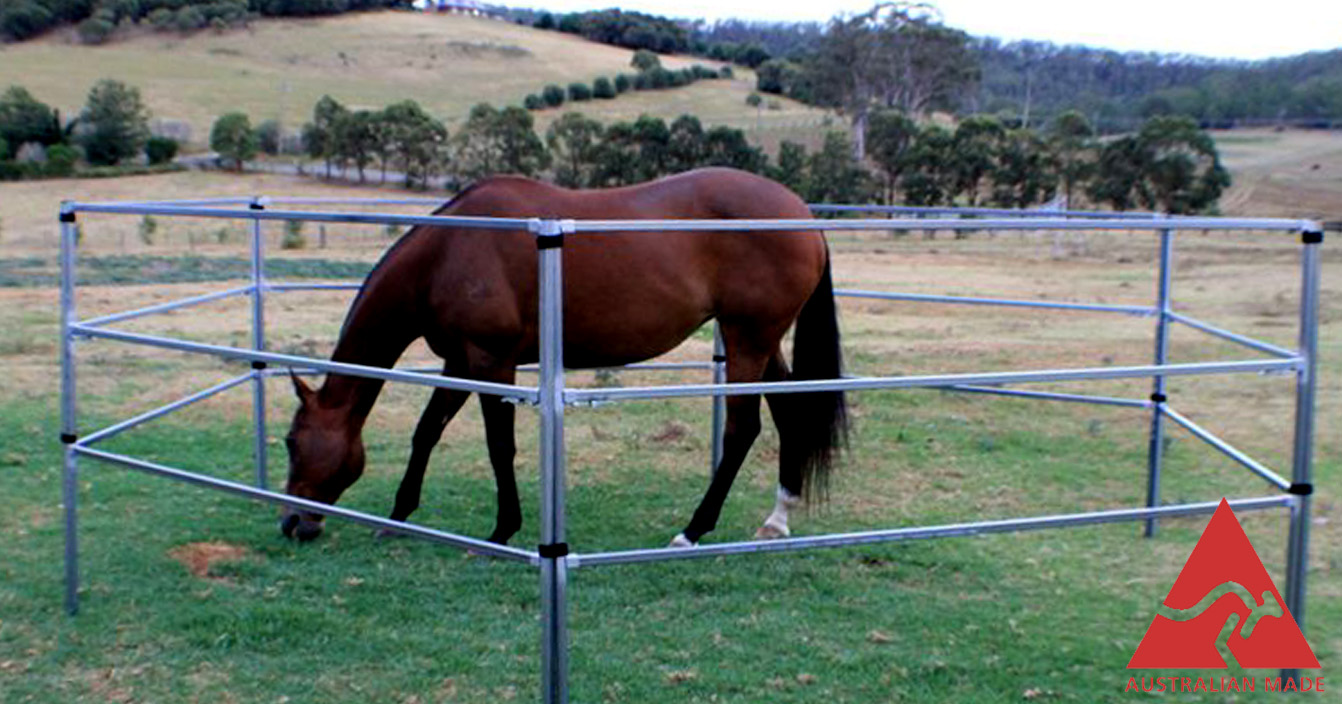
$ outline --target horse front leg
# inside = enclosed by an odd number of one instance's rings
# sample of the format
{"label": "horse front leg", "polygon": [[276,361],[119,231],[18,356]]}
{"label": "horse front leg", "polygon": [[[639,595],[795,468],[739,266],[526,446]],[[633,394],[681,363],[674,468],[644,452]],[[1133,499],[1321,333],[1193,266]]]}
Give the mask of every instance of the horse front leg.
{"label": "horse front leg", "polygon": [[412,452],[407,468],[397,492],[391,520],[405,521],[419,506],[424,478],[432,451],[440,439],[445,428],[469,397],[469,392],[436,388],[418,423],[412,439]]}
{"label": "horse front leg", "polygon": [[514,461],[516,452],[514,429],[516,407],[497,396],[481,394],[480,402],[485,425],[486,438],[490,460],[495,474],[497,493],[497,515],[495,530],[488,539],[492,542],[504,545],[522,526],[522,516],[514,469]]}

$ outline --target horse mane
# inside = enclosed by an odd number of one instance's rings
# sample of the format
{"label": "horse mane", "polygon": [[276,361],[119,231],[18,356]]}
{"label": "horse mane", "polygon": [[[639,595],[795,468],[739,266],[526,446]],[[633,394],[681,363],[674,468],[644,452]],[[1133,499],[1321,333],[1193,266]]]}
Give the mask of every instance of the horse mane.
{"label": "horse mane", "polygon": [[[393,243],[384,253],[365,278],[350,306],[349,311],[340,331],[340,337],[344,337],[346,330],[355,311],[364,297],[370,283],[377,272],[416,235],[427,226],[415,225]],[[454,196],[449,201],[433,211],[431,215],[440,215],[454,206],[465,197],[475,191],[491,179],[487,178],[473,182]]]}

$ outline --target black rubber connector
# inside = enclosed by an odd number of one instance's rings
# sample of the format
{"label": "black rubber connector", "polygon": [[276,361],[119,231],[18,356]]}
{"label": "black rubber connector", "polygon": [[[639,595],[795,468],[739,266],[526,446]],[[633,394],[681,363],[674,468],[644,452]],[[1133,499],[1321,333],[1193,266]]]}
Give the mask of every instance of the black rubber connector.
{"label": "black rubber connector", "polygon": [[76,213],[72,211],[69,212],[61,212],[59,216],[59,221],[62,223],[76,223]]}
{"label": "black rubber connector", "polygon": [[257,211],[264,210],[265,206],[262,204],[257,202],[253,202],[249,204],[249,209]]}
{"label": "black rubber connector", "polygon": [[268,366],[266,362],[262,361],[251,361],[251,368],[254,370],[265,370]]}
{"label": "black rubber connector", "polygon": [[1163,403],[1167,402],[1168,398],[1165,394],[1159,393],[1154,393],[1150,395],[1150,400],[1155,403]]}
{"label": "black rubber connector", "polygon": [[712,361],[715,363],[726,363],[727,359],[726,355],[720,355],[716,354],[712,356]]}
{"label": "black rubber connector", "polygon": [[550,559],[563,557],[570,554],[568,543],[560,542],[561,543],[545,544],[538,545],[538,553],[540,557]]}
{"label": "black rubber connector", "polygon": [[558,235],[552,235],[538,236],[536,239],[538,249],[562,248],[564,240],[564,236],[562,233]]}
{"label": "black rubber connector", "polygon": [[1302,244],[1321,244],[1324,240],[1324,230],[1310,231],[1302,231]]}
{"label": "black rubber connector", "polygon": [[66,433],[60,433],[60,439],[63,444],[73,444],[78,441],[78,436],[74,434]]}
{"label": "black rubber connector", "polygon": [[1300,496],[1310,496],[1313,492],[1313,485],[1310,483],[1292,483],[1288,489],[1288,493]]}

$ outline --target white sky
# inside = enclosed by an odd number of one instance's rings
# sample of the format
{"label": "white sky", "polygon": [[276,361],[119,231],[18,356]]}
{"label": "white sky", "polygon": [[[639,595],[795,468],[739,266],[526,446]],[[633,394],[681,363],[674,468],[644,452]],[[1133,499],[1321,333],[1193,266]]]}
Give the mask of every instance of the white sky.
{"label": "white sky", "polygon": [[[1008,39],[1034,39],[1123,50],[1171,52],[1225,58],[1259,59],[1342,47],[1342,0],[1103,0],[935,0],[947,23],[977,36],[992,36]],[[532,5],[556,12],[617,7],[677,17],[714,19],[735,18],[780,21],[827,20],[836,13],[868,10],[873,0],[832,0],[808,3],[795,0],[530,0],[512,0],[520,6]]]}

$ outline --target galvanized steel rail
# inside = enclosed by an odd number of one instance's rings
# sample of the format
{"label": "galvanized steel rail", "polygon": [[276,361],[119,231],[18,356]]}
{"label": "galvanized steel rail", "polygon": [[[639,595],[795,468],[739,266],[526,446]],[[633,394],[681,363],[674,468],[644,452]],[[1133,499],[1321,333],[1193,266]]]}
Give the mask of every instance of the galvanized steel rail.
{"label": "galvanized steel rail", "polygon": [[[61,210],[61,436],[64,446],[66,607],[72,614],[78,609],[78,457],[85,457],[229,493],[335,517],[538,567],[542,585],[542,701],[568,701],[567,573],[571,568],[987,534],[1141,520],[1153,534],[1158,519],[1212,513],[1216,502],[1161,505],[1159,494],[1166,418],[1284,493],[1231,500],[1236,510],[1290,509],[1285,598],[1291,612],[1303,629],[1312,472],[1321,230],[1317,221],[1289,219],[1173,217],[1150,213],[813,205],[812,212],[884,214],[886,219],[768,220],[557,220],[410,215],[340,211],[281,210],[274,206],[437,206],[444,201],[430,198],[255,198],[64,204]],[[713,383],[601,389],[567,389],[562,354],[562,257],[564,236],[644,232],[775,232],[781,231],[1000,230],[1152,231],[1158,233],[1161,247],[1154,305],[1121,305],[838,289],[837,296],[916,303],[962,304],[1126,314],[1156,319],[1154,364],[1139,366],[883,377],[854,377],[817,381],[726,384],[722,339],[716,332],[712,362],[653,362],[626,367],[641,370],[711,370]],[[724,399],[727,395],[832,390],[882,390],[920,388],[1143,409],[1152,412],[1145,507],[708,545],[698,547],[578,553],[565,544],[565,406],[641,399],[710,396],[714,401],[712,466],[716,466],[721,450]],[[538,239],[541,363],[520,370],[540,372],[536,387],[444,377],[430,369],[383,369],[266,351],[265,302],[267,293],[358,289],[356,282],[272,282],[265,277],[264,221],[315,221],[366,225],[435,226],[529,232]],[[265,380],[285,371],[304,374],[335,373],[496,395],[536,406],[540,415],[541,545],[532,552],[273,492],[267,488]],[[78,213],[238,219],[252,223],[250,284],[81,321],[76,316],[76,221]],[[1226,330],[1172,310],[1173,244],[1177,231],[1213,229],[1301,234],[1303,245],[1299,345],[1293,350]],[[76,342],[93,338],[250,362],[253,370],[79,438],[76,417]],[[1168,377],[1227,373],[1293,373],[1297,383],[1292,477],[1288,480],[1170,407],[1165,381]],[[253,381],[256,487],[93,448],[96,443],[248,382]],[[243,295],[252,299],[250,348],[223,346],[112,329],[112,324]],[[1269,356],[1265,359],[1173,364],[1167,359],[1170,324],[1179,324]],[[1007,388],[1003,385],[1142,377],[1154,379],[1150,400]]]}

